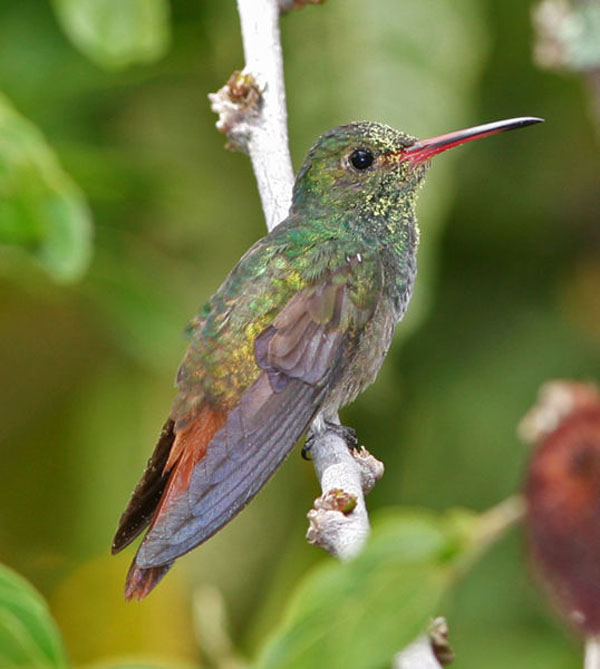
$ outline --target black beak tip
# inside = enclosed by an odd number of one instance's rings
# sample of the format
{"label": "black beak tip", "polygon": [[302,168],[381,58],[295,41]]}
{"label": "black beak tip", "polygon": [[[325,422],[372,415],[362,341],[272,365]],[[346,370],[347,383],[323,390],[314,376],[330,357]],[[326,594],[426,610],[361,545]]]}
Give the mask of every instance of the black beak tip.
{"label": "black beak tip", "polygon": [[523,118],[519,119],[520,123],[517,127],[524,127],[526,126],[545,122],[545,119],[538,117],[521,117]]}

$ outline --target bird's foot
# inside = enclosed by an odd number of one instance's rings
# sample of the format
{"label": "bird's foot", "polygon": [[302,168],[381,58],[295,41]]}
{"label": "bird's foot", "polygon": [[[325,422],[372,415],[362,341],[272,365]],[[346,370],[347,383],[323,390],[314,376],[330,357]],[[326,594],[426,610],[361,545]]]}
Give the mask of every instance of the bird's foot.
{"label": "bird's foot", "polygon": [[310,453],[316,439],[324,432],[333,432],[342,439],[344,440],[350,450],[354,450],[359,448],[358,440],[354,429],[340,424],[328,421],[324,421],[324,429],[318,432],[312,431],[309,433],[301,452],[302,458],[306,460],[311,460]]}
{"label": "bird's foot", "polygon": [[304,460],[309,461],[313,459],[310,456],[310,452],[313,446],[316,439],[315,433],[311,431],[306,438],[306,439],[301,451],[301,456]]}
{"label": "bird's foot", "polygon": [[336,423],[326,421],[325,424],[327,431],[333,432],[342,439],[344,440],[350,450],[354,450],[359,448],[358,438],[357,437],[356,432],[353,428]]}

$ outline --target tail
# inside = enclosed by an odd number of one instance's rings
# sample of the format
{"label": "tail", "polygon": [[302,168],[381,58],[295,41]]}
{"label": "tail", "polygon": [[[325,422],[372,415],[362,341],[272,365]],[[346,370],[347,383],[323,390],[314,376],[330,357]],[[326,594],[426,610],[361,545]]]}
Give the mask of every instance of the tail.
{"label": "tail", "polygon": [[173,420],[168,419],[164,425],[154,451],[146,466],[143,476],[136,487],[126,508],[120,519],[117,531],[114,537],[111,550],[113,555],[118,553],[132,542],[149,525],[153,518],[168,481],[168,475],[165,471],[165,467],[169,458],[175,438]]}
{"label": "tail", "polygon": [[160,567],[145,569],[137,567],[135,558],[131,565],[127,575],[124,591],[124,596],[127,601],[134,599],[141,600],[145,598],[163,578],[173,564],[173,562],[167,564]]}
{"label": "tail", "polygon": [[254,346],[257,367],[263,371],[241,394],[229,413],[205,403],[197,409],[192,419],[179,430],[172,420],[167,421],[148,467],[121,521],[113,546],[113,552],[120,550],[149,525],[149,529],[140,546],[128,575],[125,593],[127,598],[144,598],[160,580],[176,559],[210,537],[233,518],[258,492],[285,458],[305,431],[339,378],[347,351],[347,331],[341,324],[366,315],[355,314],[344,285],[331,279],[319,286],[296,293],[268,327],[255,339]]}
{"label": "tail", "polygon": [[189,464],[182,457],[181,464],[174,468],[166,491],[148,532],[139,548],[136,560],[137,568],[148,569],[165,566],[206,540],[237,515],[258,492],[289,453],[308,426],[321,405],[326,388],[313,386],[294,379],[276,394],[273,390],[266,372],[243,393],[237,405],[226,415],[224,424],[213,436],[201,459],[194,458]]}
{"label": "tail", "polygon": [[[127,577],[125,597],[143,599],[157,585],[176,559],[206,540],[237,515],[258,492],[285,458],[311,422],[322,401],[326,388],[313,386],[294,379],[275,394],[266,373],[244,392],[238,404],[227,414],[210,411],[209,416],[199,414],[181,434],[176,434],[170,451],[173,455],[164,459],[165,465],[174,460],[160,500],[156,505],[149,529],[139,548]],[[139,487],[140,495],[145,489],[142,484],[151,476],[147,471]],[[140,533],[141,527],[133,515],[134,532]],[[154,470],[154,476],[158,481],[165,472]],[[117,533],[126,534],[130,540],[125,524]],[[136,504],[137,488],[130,506]],[[128,508],[124,515],[126,519],[130,517]]]}
{"label": "tail", "polygon": [[[155,449],[125,511],[122,516],[112,544],[112,553],[116,554],[128,545],[149,525],[151,529],[168,507],[171,501],[187,488],[194,467],[204,457],[207,447],[214,435],[225,421],[226,414],[204,405],[185,429],[176,433],[174,421],[169,418],[164,426]],[[148,568],[139,567],[137,563],[138,551],[128,572],[125,587],[125,597],[128,601],[133,598],[144,599],[160,581],[172,565],[173,561]]]}

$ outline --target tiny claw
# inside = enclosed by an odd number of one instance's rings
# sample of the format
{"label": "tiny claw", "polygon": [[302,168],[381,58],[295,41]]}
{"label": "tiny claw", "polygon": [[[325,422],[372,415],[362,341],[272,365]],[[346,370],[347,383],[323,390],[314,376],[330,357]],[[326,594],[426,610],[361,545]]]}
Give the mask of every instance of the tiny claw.
{"label": "tiny claw", "polygon": [[356,432],[353,428],[336,423],[327,421],[325,421],[326,430],[333,432],[345,441],[350,450],[354,450],[359,448],[358,438],[357,437]]}
{"label": "tiny claw", "polygon": [[311,461],[310,452],[314,444],[315,440],[325,432],[332,432],[344,440],[347,446],[350,450],[355,450],[360,449],[355,429],[330,421],[324,421],[324,429],[318,432],[310,431],[302,448],[301,455],[304,460]]}
{"label": "tiny claw", "polygon": [[301,451],[301,457],[307,461],[311,461],[310,452],[313,446],[315,439],[315,435],[311,432],[307,437]]}
{"label": "tiny claw", "polygon": [[355,451],[360,449],[355,429],[333,422],[324,420],[319,430],[311,429],[302,448],[301,455],[304,460],[311,461],[310,452],[312,450],[315,440],[327,432],[332,432],[343,440],[351,451]]}

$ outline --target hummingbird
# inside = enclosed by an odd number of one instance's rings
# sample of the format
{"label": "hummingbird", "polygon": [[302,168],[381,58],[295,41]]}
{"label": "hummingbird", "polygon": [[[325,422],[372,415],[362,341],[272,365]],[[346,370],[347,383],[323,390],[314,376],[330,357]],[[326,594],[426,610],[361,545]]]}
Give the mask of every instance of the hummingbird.
{"label": "hummingbird", "polygon": [[482,125],[422,140],[376,122],[360,122],[339,126],[323,134],[311,148],[296,177],[288,217],[254,245],[245,254],[188,327],[190,342],[176,377],[177,395],[152,456],[121,518],[112,546],[113,555],[123,549],[148,527],[126,578],[125,598],[144,599],[178,558],[206,540],[232,519],[257,494],[306,431],[340,430],[336,413],[374,381],[388,351],[397,323],[403,318],[412,294],[417,270],[416,258],[419,236],[416,214],[417,195],[433,156],[465,142],[543,121],[534,117],[521,117]]}

